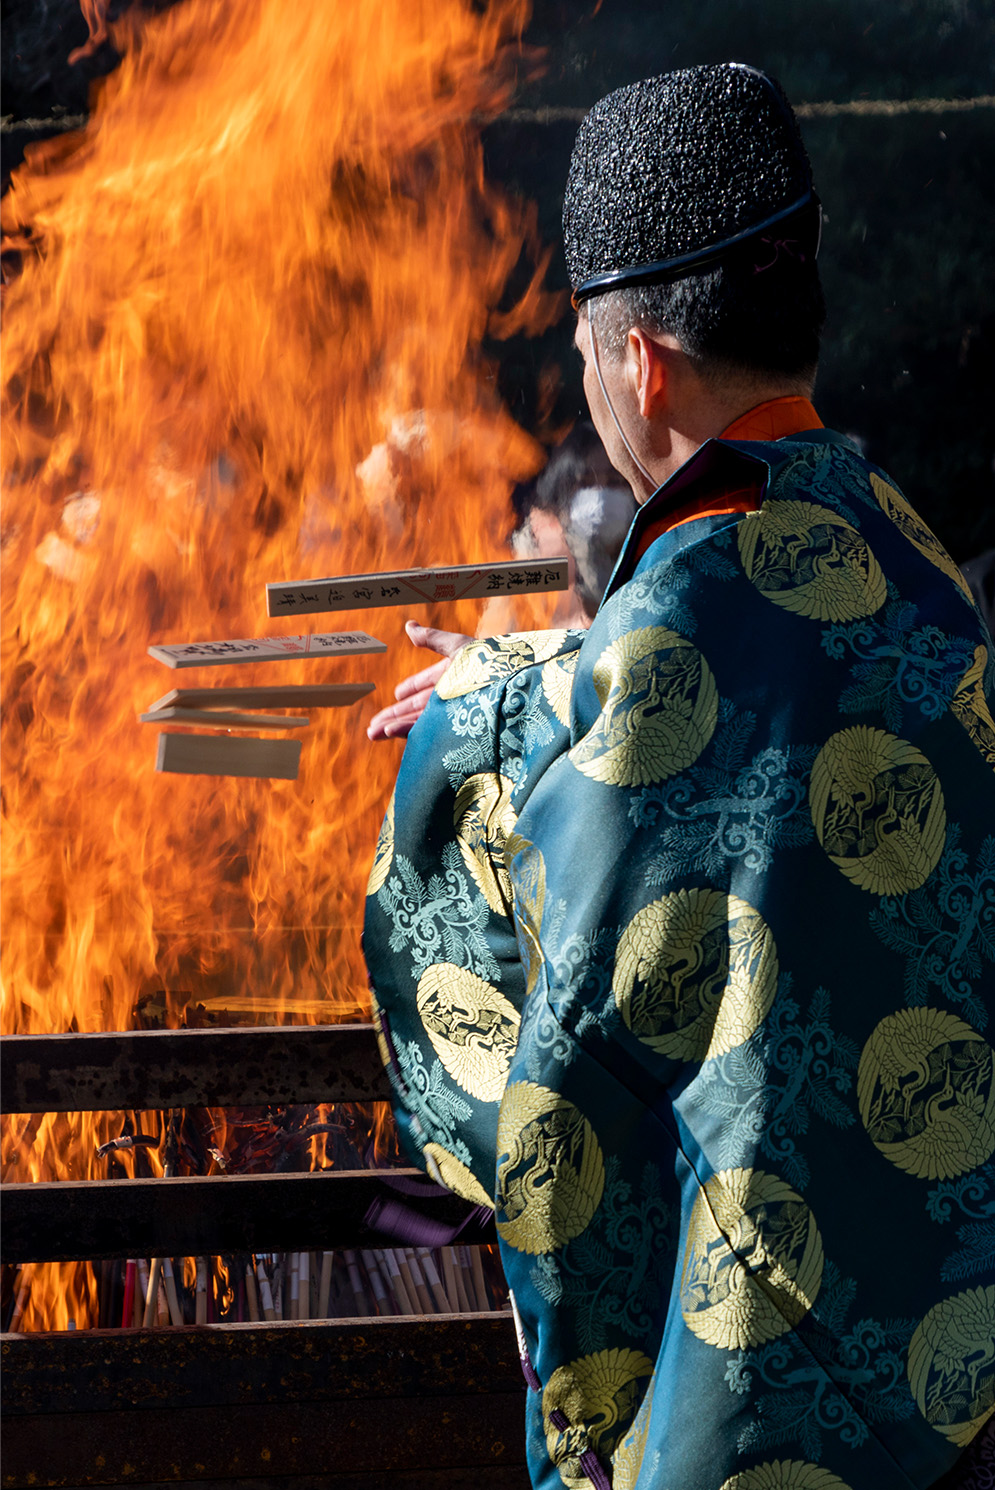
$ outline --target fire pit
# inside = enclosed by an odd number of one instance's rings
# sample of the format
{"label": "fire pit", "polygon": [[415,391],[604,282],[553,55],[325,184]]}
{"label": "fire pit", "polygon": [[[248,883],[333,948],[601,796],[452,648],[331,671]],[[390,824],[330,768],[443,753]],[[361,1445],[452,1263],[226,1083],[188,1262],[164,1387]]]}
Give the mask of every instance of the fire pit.
{"label": "fire pit", "polygon": [[[523,1391],[511,1318],[506,1312],[444,1312],[445,1292],[435,1287],[434,1312],[391,1315],[386,1299],[377,1318],[203,1324],[151,1329],[120,1328],[3,1335],[5,1398],[4,1486],[129,1485],[264,1487],[278,1482],[285,1490],[370,1489],[389,1481],[410,1487],[477,1486],[521,1490],[527,1483],[523,1460]],[[290,1248],[345,1249],[346,1256],[390,1256],[393,1237],[376,1232],[376,1221],[419,1218],[429,1239],[459,1235],[464,1246],[492,1235],[457,1197],[417,1194],[420,1174],[396,1170],[96,1181],[6,1188],[3,1263],[149,1256],[243,1256]],[[35,1113],[60,1102],[126,1106],[136,1099],[190,1103],[275,1102],[287,1095],[313,1102],[356,1102],[385,1096],[385,1082],[372,1030],[365,1025],[308,1029],[145,1032],[128,1035],[13,1037],[3,1047],[5,1107]]]}
{"label": "fire pit", "polygon": [[[343,613],[336,626],[374,630],[391,655],[281,663],[280,684],[376,684],[381,691],[306,728],[296,782],[156,774],[154,733],[137,719],[167,687],[148,645],[299,631],[301,620],[266,620],[265,584],[292,576],[473,563],[505,558],[509,488],[538,469],[543,452],[499,404],[483,338],[549,323],[560,303],[545,293],[533,211],[486,184],[479,128],[510,96],[502,55],[526,19],[522,1],[362,6],[264,0],[247,7],[186,0],[162,13],[111,23],[122,60],[83,131],[37,147],[4,199],[3,659],[5,1104],[6,1485],[208,1485],[501,1487],[522,1484],[522,1382],[495,1278],[476,1269],[462,1202],[407,1193],[414,1175],[343,1168],[328,1104],[382,1099],[386,1089],[368,1028],[365,983],[357,930],[369,864],[397,765],[397,746],[369,746],[364,722],[406,667],[402,611]],[[372,1227],[403,1207],[421,1212],[417,1250]],[[420,618],[473,632],[481,605],[464,601]],[[191,1112],[237,1106],[244,1141],[202,1123]],[[246,1117],[247,1110],[321,1104],[298,1122]],[[265,688],[274,677],[255,662],[236,681]],[[147,1263],[149,1326],[133,1328]],[[518,304],[505,291],[513,269],[528,286]],[[183,1172],[195,1136],[203,1172]],[[286,1166],[256,1173],[263,1148]],[[315,1320],[338,1304],[351,1318]]]}

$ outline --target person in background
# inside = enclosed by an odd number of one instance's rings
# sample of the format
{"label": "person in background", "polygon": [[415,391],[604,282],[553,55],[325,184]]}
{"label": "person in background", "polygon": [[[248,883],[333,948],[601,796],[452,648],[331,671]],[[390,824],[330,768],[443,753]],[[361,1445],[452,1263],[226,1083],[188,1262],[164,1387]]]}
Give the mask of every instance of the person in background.
{"label": "person in background", "polygon": [[582,420],[554,450],[542,472],[531,482],[520,485],[511,496],[518,524],[510,539],[515,558],[551,558],[567,553],[571,562],[571,583],[552,618],[552,625],[588,627],[596,613],[637,508],[631,489],[616,472],[592,423]]}
{"label": "person in background", "polygon": [[616,90],[593,108],[578,131],[564,203],[564,233],[591,419],[640,507],[591,628],[474,640],[456,651],[411,732],[370,874],[364,942],[378,1026],[404,1144],[437,1181],[493,1210],[526,1373],[528,1463],[536,1490],[914,1490],[958,1483],[958,1461],[995,1409],[995,1061],[992,1014],[995,955],[995,737],[990,640],[960,572],[887,475],[821,422],[810,401],[824,310],[816,263],[821,215],[798,126],[779,85],[752,67],[730,64],[687,69]]}

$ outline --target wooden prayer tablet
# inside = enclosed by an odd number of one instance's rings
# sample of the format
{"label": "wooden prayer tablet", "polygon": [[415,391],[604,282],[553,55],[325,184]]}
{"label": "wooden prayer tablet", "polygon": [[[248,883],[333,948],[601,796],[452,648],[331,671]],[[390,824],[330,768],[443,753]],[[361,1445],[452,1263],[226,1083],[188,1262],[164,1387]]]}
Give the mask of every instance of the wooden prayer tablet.
{"label": "wooden prayer tablet", "polygon": [[364,682],[355,684],[292,685],[253,687],[225,687],[194,689],[173,689],[149,706],[152,711],[174,706],[194,709],[202,709],[228,705],[253,709],[280,708],[316,708],[339,707],[351,705],[374,690],[374,683]]}
{"label": "wooden prayer tablet", "polygon": [[292,716],[247,714],[221,710],[177,707],[168,706],[139,715],[139,721],[145,723],[181,723],[216,729],[228,728],[245,729],[294,729],[307,727],[311,721],[305,716]]}
{"label": "wooden prayer tablet", "polygon": [[540,561],[503,561],[491,564],[463,565],[437,569],[419,569],[356,575],[299,582],[271,583],[266,585],[267,615],[302,614],[401,605],[411,605],[568,589],[568,558],[558,558]]}
{"label": "wooden prayer tablet", "polygon": [[269,740],[250,737],[232,737],[220,735],[159,734],[156,771],[216,776],[297,779],[302,742],[295,740]]}
{"label": "wooden prayer tablet", "polygon": [[362,632],[347,632],[247,639],[149,645],[148,654],[172,668],[225,665],[258,661],[297,660],[314,657],[386,652],[386,644]]}

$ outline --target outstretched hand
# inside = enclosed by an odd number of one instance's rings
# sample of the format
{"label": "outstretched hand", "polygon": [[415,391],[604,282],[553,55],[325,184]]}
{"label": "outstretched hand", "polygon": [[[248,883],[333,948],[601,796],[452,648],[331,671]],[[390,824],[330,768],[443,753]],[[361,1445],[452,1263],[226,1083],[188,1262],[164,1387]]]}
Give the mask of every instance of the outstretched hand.
{"label": "outstretched hand", "polygon": [[424,710],[437,683],[449,667],[451,659],[461,647],[474,639],[470,636],[423,626],[409,619],[404,628],[413,646],[427,648],[440,654],[440,660],[419,672],[404,679],[395,688],[396,703],[381,710],[370,720],[367,731],[368,738],[374,741],[406,737]]}

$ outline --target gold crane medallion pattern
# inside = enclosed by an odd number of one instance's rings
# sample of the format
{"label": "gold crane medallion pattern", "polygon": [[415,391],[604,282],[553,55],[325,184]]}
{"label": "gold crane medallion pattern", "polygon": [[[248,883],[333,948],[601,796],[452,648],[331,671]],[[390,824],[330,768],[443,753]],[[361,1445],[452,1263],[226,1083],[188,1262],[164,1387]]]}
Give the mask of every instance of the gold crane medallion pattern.
{"label": "gold crane medallion pattern", "polygon": [[541,687],[546,700],[559,722],[565,726],[569,726],[571,695],[580,651],[574,651],[561,658],[553,658],[543,666],[541,674]]}
{"label": "gold crane medallion pattern", "polygon": [[718,691],[712,674],[701,652],[676,633],[664,627],[647,627],[628,632],[611,644],[594,665],[592,679],[602,710],[588,734],[571,749],[569,757],[578,770],[593,780],[620,787],[647,786],[666,779],[695,762],[714,732],[718,708]]}
{"label": "gold crane medallion pattern", "polygon": [[913,1335],[909,1346],[908,1379],[919,1410],[936,1430],[957,1445],[967,1445],[995,1410],[995,1286],[973,1288],[941,1301],[927,1313]]}
{"label": "gold crane medallion pattern", "polygon": [[534,991],[544,959],[540,943],[540,935],[545,899],[545,867],[541,850],[514,831],[507,837],[505,845],[505,862],[509,870],[514,869],[514,890],[515,918],[520,956],[525,974],[525,988],[527,997]]}
{"label": "gold crane medallion pattern", "polygon": [[[618,1439],[631,1420],[643,1385],[652,1373],[652,1362],[642,1353],[632,1349],[614,1348],[587,1355],[555,1369],[543,1393],[542,1409],[549,1454],[568,1490],[588,1490],[590,1483],[579,1462],[580,1455],[591,1446],[602,1456],[610,1455]],[[558,1410],[568,1419],[569,1427],[560,1429],[551,1420],[551,1414]]]}
{"label": "gold crane medallion pattern", "polygon": [[431,1172],[434,1165],[434,1177],[450,1190],[473,1203],[494,1210],[494,1201],[477,1179],[470,1168],[443,1147],[433,1142],[426,1142],[422,1148]]}
{"label": "gold crane medallion pattern", "polygon": [[860,725],[834,734],[819,753],[811,772],[810,807],[817,838],[830,859],[853,884],[875,895],[897,896],[922,885],[939,861],[945,841],[946,817],[942,788],[930,763],[911,743],[880,729]]}
{"label": "gold crane medallion pattern", "polygon": [[480,773],[467,778],[457,792],[454,808],[454,824],[456,839],[462,858],[491,910],[500,915],[510,915],[512,896],[511,885],[504,858],[507,837],[514,830],[517,819],[511,803],[512,782],[505,776],[495,773]]}
{"label": "gold crane medallion pattern", "polygon": [[653,1408],[654,1389],[657,1379],[655,1373],[651,1378],[640,1406],[630,1427],[619,1442],[612,1457],[613,1490],[635,1490],[649,1442],[650,1420]]}
{"label": "gold crane medallion pattern", "polygon": [[691,889],[674,892],[644,908],[633,917],[619,942],[613,981],[615,1002],[633,1035],[661,1055],[685,1061],[700,1061],[726,1052],[747,1041],[770,1011],[777,985],[778,963],[773,937],[760,915],[745,901],[716,890]]}
{"label": "gold crane medallion pattern", "polygon": [[995,723],[983,690],[983,680],[987,659],[987,649],[979,645],[975,650],[972,662],[951,700],[951,711],[967,731],[977,748],[989,763],[995,768]]}
{"label": "gold crane medallion pattern", "polygon": [[379,831],[374,857],[367,885],[367,896],[372,896],[378,893],[386,882],[393,862],[394,846],[394,829],[395,793],[392,793],[383,822]]}
{"label": "gold crane medallion pattern", "polygon": [[922,1179],[952,1179],[985,1163],[995,1150],[995,1053],[987,1042],[958,1017],[939,1009],[925,1007],[902,1010],[881,1020],[862,1051],[858,1074],[858,1098],[861,1120],[879,1151],[903,1170]]}
{"label": "gold crane medallion pattern", "polygon": [[507,1086],[499,1113],[497,1141],[497,1229],[504,1240],[517,1250],[531,1254],[552,1252],[580,1234],[589,1224],[602,1198],[605,1176],[603,1154],[591,1124],[569,1100],[555,1091],[525,1081]]}
{"label": "gold crane medallion pattern", "polygon": [[687,1327],[699,1338],[718,1348],[743,1349],[763,1344],[794,1328],[811,1308],[820,1289],[823,1266],[823,1246],[815,1219],[802,1197],[777,1176],[757,1170],[737,1169],[718,1173],[707,1181],[696,1201],[690,1218],[681,1279],[681,1309]]}
{"label": "gold crane medallion pattern", "polygon": [[451,1078],[465,1091],[482,1102],[500,1102],[519,1035],[520,1016],[514,1005],[496,988],[467,969],[448,963],[440,963],[427,968],[419,981],[416,998],[418,1013],[435,1051]]}
{"label": "gold crane medallion pattern", "polygon": [[867,543],[845,518],[828,508],[797,500],[768,500],[758,514],[740,522],[737,533],[741,561],[745,572],[762,596],[791,612],[818,621],[848,622],[874,613],[885,602],[887,591],[885,578]]}
{"label": "gold crane medallion pattern", "polygon": [[845,1482],[833,1473],[810,1463],[798,1460],[781,1460],[768,1462],[736,1474],[724,1482],[720,1490],[850,1490]]}
{"label": "gold crane medallion pattern", "polygon": [[444,700],[451,700],[465,695],[501,678],[509,677],[524,667],[549,660],[561,649],[567,636],[565,630],[513,634],[496,639],[470,642],[459,651],[436,686],[436,693]]}
{"label": "gold crane medallion pattern", "polygon": [[875,473],[868,473],[870,486],[883,511],[888,515],[908,541],[955,583],[973,606],[973,597],[968,584],[958,567],[928,526],[909,503],[902,493]]}

